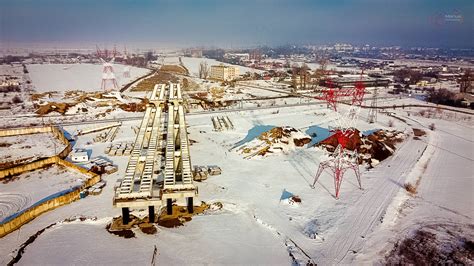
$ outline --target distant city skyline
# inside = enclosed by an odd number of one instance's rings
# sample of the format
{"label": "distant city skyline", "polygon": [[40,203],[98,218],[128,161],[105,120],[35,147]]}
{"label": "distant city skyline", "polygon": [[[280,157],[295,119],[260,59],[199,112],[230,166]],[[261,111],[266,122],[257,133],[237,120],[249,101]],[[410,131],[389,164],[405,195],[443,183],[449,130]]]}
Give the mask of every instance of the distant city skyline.
{"label": "distant city skyline", "polygon": [[268,45],[348,43],[361,45],[366,44],[381,46],[413,46],[455,48],[474,48],[474,3],[470,0],[420,0],[416,1],[406,0],[393,1],[383,0],[367,0],[271,1],[267,0],[255,1],[212,1],[170,0],[150,1],[113,0],[99,1],[88,0],[66,1],[50,0],[24,1],[0,0],[1,19],[0,32],[0,44],[5,48],[14,48],[19,44],[27,46],[33,44],[86,47],[95,44],[112,47],[115,43],[121,50],[125,44],[134,47],[184,47],[197,46],[233,48]]}

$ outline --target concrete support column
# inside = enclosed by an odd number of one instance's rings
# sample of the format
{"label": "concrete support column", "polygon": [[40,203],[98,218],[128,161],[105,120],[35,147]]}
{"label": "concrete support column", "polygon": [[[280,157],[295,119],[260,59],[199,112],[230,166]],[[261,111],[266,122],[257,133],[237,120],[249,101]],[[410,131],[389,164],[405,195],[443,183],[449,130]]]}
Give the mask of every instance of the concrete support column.
{"label": "concrete support column", "polygon": [[172,200],[173,199],[169,198],[167,200],[167,213],[168,215],[172,215]]}
{"label": "concrete support column", "polygon": [[187,205],[188,213],[193,213],[193,197],[188,197],[187,200]]}
{"label": "concrete support column", "polygon": [[124,207],[123,209],[122,207],[122,221],[124,225],[127,225],[130,221],[130,215],[129,208]]}
{"label": "concrete support column", "polygon": [[150,223],[154,223],[155,221],[155,213],[154,206],[150,206],[148,207],[149,215],[149,221]]}

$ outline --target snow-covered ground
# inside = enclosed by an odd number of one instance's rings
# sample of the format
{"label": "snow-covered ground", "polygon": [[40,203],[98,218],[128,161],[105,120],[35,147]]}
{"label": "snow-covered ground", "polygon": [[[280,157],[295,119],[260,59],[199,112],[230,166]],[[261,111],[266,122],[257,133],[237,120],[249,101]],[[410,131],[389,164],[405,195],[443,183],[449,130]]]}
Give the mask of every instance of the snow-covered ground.
{"label": "snow-covered ground", "polygon": [[[199,67],[201,63],[202,62],[206,62],[209,68],[214,65],[218,65],[220,64],[232,66],[237,66],[239,69],[239,74],[241,75],[246,73],[247,72],[255,73],[259,73],[263,71],[259,70],[242,66],[225,63],[215,60],[216,59],[203,58],[181,57],[181,59],[184,65],[189,71],[191,76],[198,77],[199,73]],[[179,58],[177,57],[169,57],[164,59],[165,65],[166,63],[175,64],[179,64]]]}
{"label": "snow-covered ground", "polygon": [[[428,137],[420,140],[426,144],[427,148],[422,157],[413,170],[414,174],[408,178],[414,184],[419,180],[416,196],[411,197],[404,193],[400,193],[392,205],[390,218],[377,233],[371,235],[363,252],[357,259],[364,261],[373,261],[374,257],[385,256],[397,241],[409,236],[416,230],[422,229],[426,226],[440,226],[448,224],[454,228],[458,228],[472,234],[472,229],[474,214],[474,197],[472,193],[474,186],[474,174],[472,170],[472,164],[474,160],[474,128],[473,123],[461,123],[455,119],[450,120],[419,117],[414,118],[403,116],[414,127],[421,128],[428,132]],[[431,132],[428,128],[431,123],[435,123],[435,130]],[[441,238],[443,230],[438,230]]]}
{"label": "snow-covered ground", "polygon": [[[151,262],[153,251],[156,245],[158,263],[174,265],[193,264],[261,264],[284,265],[291,264],[290,252],[301,264],[311,260],[321,265],[370,263],[378,261],[381,256],[378,252],[394,233],[413,225],[414,221],[450,219],[460,223],[469,223],[473,216],[472,175],[470,168],[473,158],[473,123],[469,120],[442,120],[411,115],[407,117],[407,112],[418,112],[417,108],[390,109],[391,115],[379,114],[377,124],[365,123],[368,110],[363,109],[357,126],[360,131],[388,128],[389,121],[393,121],[393,128],[406,133],[406,140],[397,146],[395,154],[368,171],[361,166],[363,190],[359,190],[355,176],[350,171],[345,174],[339,201],[334,199],[333,181],[328,172],[323,174],[314,189],[310,187],[319,163],[325,154],[321,149],[306,146],[265,157],[243,158],[239,152],[230,148],[252,135],[253,129],[260,127],[291,126],[307,134],[315,128],[328,128],[337,116],[323,105],[310,105],[276,109],[225,112],[236,129],[219,132],[213,131],[211,117],[217,114],[191,114],[186,117],[189,128],[189,138],[197,142],[190,146],[193,165],[217,165],[222,168],[222,175],[209,177],[206,181],[198,183],[200,200],[210,203],[218,201],[223,203],[223,209],[196,216],[182,227],[170,229],[159,227],[158,235],[150,236],[136,231],[136,238],[126,239],[109,234],[104,228],[113,217],[120,215],[120,210],[112,208],[113,183],[124,175],[128,157],[109,157],[102,153],[107,143],[94,144],[91,140],[94,134],[79,137],[75,145],[92,151],[92,157],[101,156],[107,157],[120,167],[118,172],[104,178],[108,183],[101,195],[89,197],[46,213],[22,227],[19,231],[3,237],[0,247],[0,264],[7,264],[13,251],[39,230],[53,223],[75,216],[98,217],[97,221],[62,223],[47,230],[25,249],[20,264],[147,264]],[[398,214],[399,206],[407,197],[403,184],[417,178],[427,157],[431,158],[420,185],[418,197],[410,200],[418,206],[408,213]],[[139,125],[138,121],[125,121],[115,141],[131,141],[134,137],[131,127]],[[288,205],[280,200],[283,191],[288,191],[301,198],[301,204]],[[422,103],[415,99],[391,99],[379,100],[379,105]],[[419,139],[413,138],[413,127],[425,129],[429,135]],[[65,128],[70,133],[83,126],[72,125]],[[432,122],[436,123],[435,132],[425,128]],[[60,258],[54,254],[69,253]]]}
{"label": "snow-covered ground", "polygon": [[23,163],[33,161],[39,158],[52,156],[58,153],[64,149],[65,145],[62,143],[50,133],[39,133],[37,134],[25,135],[6,137],[0,137],[0,163],[10,162],[22,159],[26,159]]}
{"label": "snow-covered ground", "polygon": [[[54,91],[69,91],[73,90],[94,91],[99,91],[101,87],[102,71],[103,66],[99,64],[33,64],[27,66],[32,82],[34,89],[39,92]],[[122,76],[126,66],[118,64],[114,64],[114,69],[117,80],[119,86],[122,86],[135,79],[149,72],[151,70],[135,67],[130,67],[130,77],[126,78]]]}
{"label": "snow-covered ground", "polygon": [[3,182],[0,186],[0,221],[12,214],[25,209],[36,203],[38,201],[53,194],[82,184],[88,177],[79,173],[71,171],[64,167],[56,165],[52,165],[51,167],[46,168],[24,173],[19,175],[14,179],[7,182]]}

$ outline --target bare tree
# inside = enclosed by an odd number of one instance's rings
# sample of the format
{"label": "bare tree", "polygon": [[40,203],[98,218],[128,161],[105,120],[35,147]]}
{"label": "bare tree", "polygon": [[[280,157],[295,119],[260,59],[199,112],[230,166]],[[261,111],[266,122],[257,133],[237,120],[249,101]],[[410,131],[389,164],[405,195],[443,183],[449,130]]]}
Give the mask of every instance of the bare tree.
{"label": "bare tree", "polygon": [[468,91],[471,86],[472,82],[473,79],[474,81],[474,74],[469,70],[471,69],[467,69],[466,71],[459,81],[460,85],[460,92],[462,93],[466,93],[470,92]]}
{"label": "bare tree", "polygon": [[318,60],[318,62],[320,66],[319,70],[320,69],[323,72],[325,72],[327,68],[328,62],[328,61],[327,57],[324,56],[322,57]]}
{"label": "bare tree", "polygon": [[[298,87],[297,80],[300,70],[300,68],[297,63],[293,64],[291,68],[292,72],[292,82],[293,90],[296,91]],[[301,86],[301,83],[300,84]]]}
{"label": "bare tree", "polygon": [[202,61],[199,66],[199,78],[203,79],[207,79],[207,78],[209,74],[209,68],[206,61]]}
{"label": "bare tree", "polygon": [[303,63],[301,67],[299,73],[300,71],[300,83],[303,88],[306,89],[306,84],[308,76],[308,72],[309,68],[306,64],[307,63]]}

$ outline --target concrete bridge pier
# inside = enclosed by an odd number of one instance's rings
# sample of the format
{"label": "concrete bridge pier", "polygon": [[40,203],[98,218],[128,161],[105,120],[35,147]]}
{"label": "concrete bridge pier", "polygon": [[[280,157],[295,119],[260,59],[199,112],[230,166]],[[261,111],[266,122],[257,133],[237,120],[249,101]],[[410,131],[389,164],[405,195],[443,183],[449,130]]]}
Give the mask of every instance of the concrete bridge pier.
{"label": "concrete bridge pier", "polygon": [[130,213],[129,208],[125,207],[123,208],[122,209],[122,222],[125,226],[126,225],[130,222]]}
{"label": "concrete bridge pier", "polygon": [[193,197],[188,197],[187,200],[187,207],[188,213],[193,213]]}
{"label": "concrete bridge pier", "polygon": [[168,215],[172,215],[172,200],[173,199],[169,198],[167,200],[167,213]]}
{"label": "concrete bridge pier", "polygon": [[150,206],[148,207],[149,215],[149,223],[154,223],[155,221],[155,213],[154,206]]}

